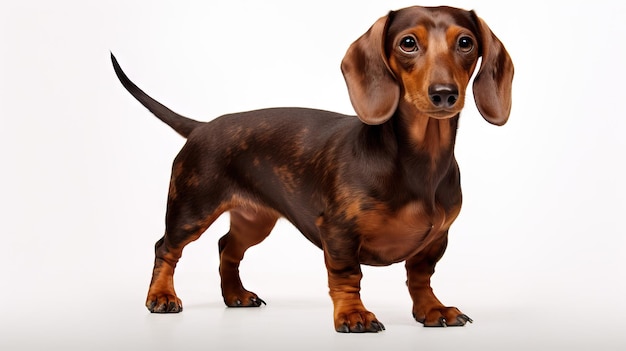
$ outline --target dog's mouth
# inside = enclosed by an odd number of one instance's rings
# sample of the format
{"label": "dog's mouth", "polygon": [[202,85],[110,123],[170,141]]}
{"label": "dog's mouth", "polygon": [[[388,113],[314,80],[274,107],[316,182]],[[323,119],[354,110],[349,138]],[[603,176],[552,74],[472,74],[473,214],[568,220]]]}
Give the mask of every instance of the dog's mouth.
{"label": "dog's mouth", "polygon": [[457,115],[460,111],[456,109],[439,109],[441,110],[437,110],[425,111],[425,112],[429,117],[437,119],[448,119],[453,117]]}
{"label": "dog's mouth", "polygon": [[452,118],[458,115],[461,111],[464,105],[463,100],[459,99],[458,98],[452,106],[437,106],[433,105],[430,101],[426,99],[421,96],[414,97],[406,96],[405,101],[411,107],[412,111],[425,115],[429,116],[429,117],[442,120]]}

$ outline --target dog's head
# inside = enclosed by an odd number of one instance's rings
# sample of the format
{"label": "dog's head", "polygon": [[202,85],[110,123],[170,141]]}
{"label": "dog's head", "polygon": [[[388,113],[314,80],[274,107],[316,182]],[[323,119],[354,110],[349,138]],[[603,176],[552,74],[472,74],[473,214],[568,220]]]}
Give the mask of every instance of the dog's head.
{"label": "dog's head", "polygon": [[349,47],[341,66],[348,88],[351,101],[359,118],[366,124],[381,124],[391,118],[398,108],[440,119],[450,118],[458,114],[464,106],[465,92],[478,61],[482,57],[480,69],[474,80],[473,87],[475,102],[482,116],[492,124],[503,125],[509,117],[511,106],[511,92],[514,69],[510,56],[500,41],[492,32],[485,22],[473,12],[449,7],[411,7],[392,12],[376,21],[370,29]]}

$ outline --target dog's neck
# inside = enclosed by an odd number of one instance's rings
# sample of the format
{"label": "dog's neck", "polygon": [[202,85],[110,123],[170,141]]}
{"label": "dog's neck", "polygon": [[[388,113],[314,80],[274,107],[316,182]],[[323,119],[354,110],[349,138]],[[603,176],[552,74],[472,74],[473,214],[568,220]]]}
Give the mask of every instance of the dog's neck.
{"label": "dog's neck", "polygon": [[432,202],[429,204],[432,209],[436,208],[437,197],[436,193],[442,181],[446,183],[457,177],[458,172],[454,155],[454,149],[459,115],[446,119],[437,119],[419,113],[411,116],[399,114],[396,115],[395,132],[398,139],[399,154],[403,167],[404,179],[419,180],[415,183],[411,181],[406,185],[424,199],[428,199]]}
{"label": "dog's neck", "polygon": [[421,198],[435,203],[435,192],[443,179],[455,173],[454,148],[457,128],[458,116],[442,120],[432,118],[425,116],[408,116],[397,113],[390,120],[380,125],[366,125],[359,122],[357,141],[353,150],[354,155],[362,157],[367,166],[367,170],[373,178],[388,180],[378,182],[381,188],[377,190],[381,195],[388,190],[389,184],[404,182],[404,188],[410,191],[400,194],[393,192],[388,193],[390,198],[399,198],[399,203],[404,203],[416,194]]}
{"label": "dog's neck", "polygon": [[410,152],[420,155],[428,156],[434,167],[440,161],[447,162],[453,154],[459,115],[445,119],[439,119],[433,118],[423,113],[416,111],[409,112],[400,108],[394,117],[396,121],[396,134],[401,145],[407,145]]}
{"label": "dog's neck", "polygon": [[411,143],[417,150],[425,152],[429,154],[434,161],[451,149],[454,142],[455,127],[450,119],[437,119],[424,115],[419,115],[411,116],[409,121],[405,120],[401,122],[406,130],[408,138]]}
{"label": "dog's neck", "polygon": [[390,120],[380,125],[371,126],[359,123],[360,135],[357,150],[369,153],[391,152],[388,156],[401,162],[404,157],[413,160],[432,163],[430,169],[435,171],[441,167],[445,168],[450,162],[453,156],[459,115],[445,119],[436,119],[423,114],[408,115],[399,110]]}

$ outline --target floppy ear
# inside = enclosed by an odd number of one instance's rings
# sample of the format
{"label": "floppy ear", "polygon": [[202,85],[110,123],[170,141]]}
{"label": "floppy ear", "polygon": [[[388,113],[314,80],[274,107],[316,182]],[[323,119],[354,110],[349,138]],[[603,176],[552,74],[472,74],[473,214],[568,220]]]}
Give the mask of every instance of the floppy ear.
{"label": "floppy ear", "polygon": [[476,104],[481,115],[489,122],[496,125],[502,125],[506,123],[510,114],[511,106],[512,83],[514,72],[514,67],[510,57],[500,40],[495,36],[485,22],[472,12],[478,26],[481,40],[482,56],[482,63],[473,83],[473,91]]}
{"label": "floppy ear", "polygon": [[389,19],[389,15],[381,18],[363,35],[350,46],[341,64],[341,68],[347,85],[351,102],[360,120],[367,124],[374,125],[383,123],[389,119],[396,110],[400,95],[400,89],[389,67],[385,53],[384,43]]}

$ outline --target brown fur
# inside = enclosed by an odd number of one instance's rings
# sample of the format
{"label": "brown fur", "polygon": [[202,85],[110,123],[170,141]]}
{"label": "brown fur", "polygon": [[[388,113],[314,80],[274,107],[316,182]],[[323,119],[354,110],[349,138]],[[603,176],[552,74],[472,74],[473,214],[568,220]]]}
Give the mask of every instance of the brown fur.
{"label": "brown fur", "polygon": [[482,63],[474,83],[474,97],[480,112],[488,122],[499,125],[505,124],[510,112],[513,65],[505,49],[486,24],[472,12],[448,7],[427,8],[412,7],[389,13],[380,19],[349,48],[342,63],[342,69],[358,118],[320,110],[289,108],[269,109],[226,115],[204,124],[178,115],[148,96],[129,80],[112,56],[116,73],[127,90],[158,117],[189,140],[174,161],[167,207],[165,236],[156,243],[154,270],[146,304],[150,312],[181,312],[182,305],[173,288],[173,272],[185,246],[196,239],[224,212],[230,211],[231,230],[219,240],[221,283],[224,302],[231,307],[260,306],[265,301],[243,287],[238,268],[246,250],[264,240],[280,217],[285,217],[313,243],[324,250],[330,293],[334,306],[334,328],[340,332],[377,332],[385,329],[372,312],[367,311],[360,299],[361,264],[381,266],[406,261],[407,281],[416,320],[427,326],[463,325],[471,319],[454,307],[446,307],[435,297],[430,286],[430,278],[447,245],[448,230],[461,209],[460,173],[453,153],[459,114],[464,104],[466,88],[481,55]]}

